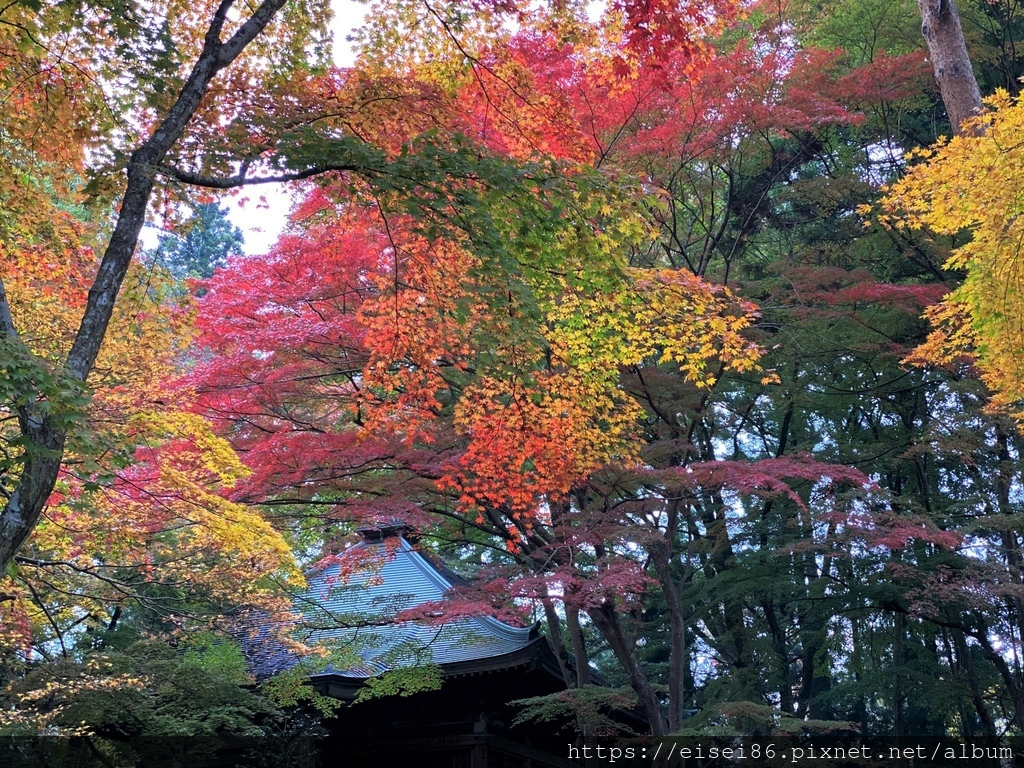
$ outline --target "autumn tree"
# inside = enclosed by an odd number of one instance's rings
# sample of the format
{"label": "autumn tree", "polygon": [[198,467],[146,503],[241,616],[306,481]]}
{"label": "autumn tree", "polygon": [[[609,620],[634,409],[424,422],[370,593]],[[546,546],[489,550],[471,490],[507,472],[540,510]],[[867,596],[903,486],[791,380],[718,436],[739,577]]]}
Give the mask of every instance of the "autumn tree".
{"label": "autumn tree", "polygon": [[[194,367],[133,414],[127,436],[133,452],[116,479],[82,476],[78,496],[49,498],[56,525],[37,527],[38,544],[112,555],[156,554],[153,572],[190,579],[190,595],[227,603],[289,566],[280,538],[253,509],[268,513],[301,552],[332,552],[356,524],[400,521],[425,530],[482,585],[408,619],[428,621],[527,602],[545,619],[579,711],[595,702],[593,668],[630,690],[657,734],[680,732],[793,739],[857,730],[861,738],[958,734],[994,742],[1024,722],[1024,685],[1008,654],[1020,654],[1021,537],[1016,522],[1019,440],[1004,420],[985,411],[986,395],[959,352],[936,368],[908,368],[901,362],[927,335],[919,314],[951,283],[942,243],[909,229],[865,228],[855,211],[904,168],[902,149],[930,141],[936,125],[925,60],[875,0],[850,0],[826,19],[815,2],[750,6],[614,4],[598,24],[565,5],[520,16],[512,33],[497,12],[397,2],[382,7],[362,33],[363,59],[354,70],[319,69],[279,84],[258,56],[246,63],[288,98],[229,88],[203,101],[174,149],[159,159],[167,134],[157,131],[132,162],[135,207],[150,194],[139,173],[216,190],[272,178],[306,183],[290,229],[264,257],[230,260],[204,283]],[[56,612],[59,580],[31,619],[63,636],[80,615]],[[199,559],[211,544],[226,560],[204,571],[176,570],[171,552]],[[140,523],[125,543],[91,520]],[[211,36],[197,57],[216,68],[222,44]],[[962,185],[994,214],[1007,203]],[[39,399],[20,401],[30,433],[32,409],[47,414]],[[986,145],[963,136],[948,144],[950,153]],[[47,577],[59,567],[41,558],[29,567]],[[62,378],[38,379],[60,395]]]}
{"label": "autumn tree", "polygon": [[[9,468],[18,478],[0,513],[0,564],[5,569],[35,526],[59,475],[61,458],[70,428],[68,406],[60,406],[62,392],[80,392],[96,361],[140,233],[155,184],[156,172],[169,152],[183,136],[216,74],[230,65],[261,34],[283,5],[283,0],[267,0],[222,40],[232,2],[224,2],[211,11],[201,42],[191,40],[183,55],[197,54],[177,94],[146,105],[158,115],[143,141],[133,149],[125,168],[127,183],[118,207],[118,216],[84,308],[81,323],[65,358],[56,365],[56,380],[63,382],[61,391],[39,391],[34,381],[47,366],[39,362],[27,348],[15,320],[6,291],[0,289],[0,326],[3,330],[5,347],[20,359],[19,367],[30,366],[14,379],[25,383],[7,398],[17,418],[23,438],[18,464]],[[50,17],[52,10],[44,7],[30,19],[46,40],[61,33],[62,19]],[[38,59],[26,61],[26,66],[42,67],[47,48],[25,29],[25,40],[41,47]],[[180,64],[155,52],[153,64],[175,71]],[[4,11],[22,13],[21,5]],[[47,401],[59,406],[54,410],[43,405]]]}
{"label": "autumn tree", "polygon": [[959,133],[967,129],[964,123],[982,109],[981,95],[970,58],[968,54],[958,10],[954,0],[918,0],[922,21],[922,31],[928,45],[936,79],[954,132]]}
{"label": "autumn tree", "polygon": [[[224,498],[243,470],[229,448],[196,417],[184,413],[162,385],[192,339],[189,303],[161,268],[129,263],[152,196],[157,168],[172,147],[198,140],[204,121],[193,119],[214,76],[231,64],[268,25],[283,3],[267,3],[222,36],[233,3],[205,8],[207,26],[197,31],[193,7],[146,8],[182,22],[169,27],[140,11],[56,4],[8,4],[0,13],[0,87],[7,108],[2,119],[4,182],[0,191],[0,399],[2,455],[0,462],[0,560],[3,566],[0,612],[5,735],[35,728],[87,740],[96,730],[32,720],[38,692],[7,685],[43,661],[89,679],[93,690],[126,694],[142,672],[123,659],[117,675],[97,662],[96,650],[118,638],[214,627],[225,615],[258,605],[267,610],[294,566],[288,545],[259,515]],[[274,30],[274,43],[291,52],[275,57],[267,49],[232,70],[248,82],[266,75],[268,66],[307,64],[309,36],[290,27]],[[218,126],[237,104],[219,109],[206,104],[205,116]],[[121,173],[128,175],[117,216],[108,217]],[[135,73],[134,88],[124,81],[125,72]]]}
{"label": "autumn tree", "polygon": [[[101,205],[121,169],[128,178],[94,275],[88,270],[89,247],[53,238],[77,273],[59,309],[81,308],[81,322],[60,314],[58,330],[41,340],[24,330],[42,318],[29,296],[43,281],[18,286],[23,272],[5,273],[0,305],[9,386],[5,406],[18,426],[4,472],[9,488],[0,518],[0,563],[40,569],[50,594],[4,595],[17,611],[30,602],[66,654],[65,640],[86,620],[98,623],[96,605],[133,586],[133,574],[180,573],[202,598],[226,599],[221,587],[257,590],[289,565],[279,537],[256,516],[224,497],[244,473],[197,419],[167,408],[157,390],[117,380],[117,394],[140,398],[114,412],[122,472],[98,475],[91,464],[60,486],[62,459],[77,461],[77,447],[89,451],[87,423],[101,401],[96,386],[108,331],[158,179],[219,189],[274,180],[300,180],[327,171],[347,171],[373,192],[384,217],[400,215],[411,252],[445,251],[463,268],[506,275],[518,269],[534,291],[520,308],[512,296],[511,335],[523,342],[509,370],[498,364],[496,373],[521,378],[548,412],[568,403],[576,385],[589,393],[579,419],[562,418],[581,454],[567,465],[548,455],[536,481],[558,483],[600,457],[629,450],[621,435],[601,436],[600,419],[617,419],[608,372],[537,372],[544,338],[530,323],[546,315],[565,332],[563,356],[577,355],[586,335],[568,332],[588,311],[589,292],[625,286],[618,245],[637,237],[643,222],[636,216],[611,217],[626,187],[556,159],[495,161],[452,133],[443,147],[429,137],[431,107],[439,90],[418,84],[408,94],[426,108],[423,122],[390,136],[378,131],[372,143],[361,136],[363,100],[377,84],[358,78],[304,80],[310,47],[308,26],[282,26],[264,48],[260,37],[285,3],[268,2],[236,20],[229,0],[203,14],[169,5],[168,16],[183,20],[181,39],[170,40],[164,27],[141,15],[113,56],[105,59],[94,35],[103,24],[85,24],[62,8],[4,9],[17,19],[6,25],[29,77],[9,79],[11,92],[42,111],[36,131],[60,146],[62,127],[81,131],[70,151],[83,177],[88,175],[81,159],[88,146],[101,167],[88,186]],[[699,378],[706,359],[720,353],[741,367],[750,365],[753,350],[736,332],[746,324],[748,310],[739,303],[735,314],[724,313],[710,331],[721,344],[709,349],[682,324],[630,340],[629,355],[638,356],[657,341]],[[718,312],[732,300],[698,284],[654,272],[626,286],[622,320],[639,329],[654,312]],[[112,123],[88,120],[88,110],[67,115],[47,112],[55,92],[47,73],[84,70],[88,94],[109,113]],[[59,597],[78,576],[93,577],[113,591],[66,610]],[[463,417],[468,423],[500,420],[496,393],[482,376],[475,405]],[[534,481],[527,477],[508,542],[511,548],[532,526]],[[495,479],[462,471],[452,476],[468,493],[487,499]],[[261,80],[291,93],[287,115],[275,109],[279,98],[241,86]],[[122,92],[118,81],[132,58],[148,62],[131,92]],[[430,379],[424,387],[396,398],[400,408],[430,407]],[[484,305],[509,311],[509,294],[482,280]],[[220,547],[232,575],[212,566],[193,573],[192,563]],[[396,379],[380,367],[377,386],[383,403],[394,406]],[[631,32],[638,48],[665,45],[641,26]],[[581,291],[585,299],[560,311],[556,300],[565,291]],[[529,455],[551,454],[550,436],[539,435]],[[640,295],[650,287],[664,297],[660,306],[645,307]],[[668,37],[685,33],[668,13],[661,21]],[[221,72],[227,86],[213,99],[210,86]],[[142,367],[132,372],[151,385],[160,377]],[[517,202],[502,215],[497,200],[511,195]],[[604,443],[592,457],[584,449],[589,437]],[[89,523],[90,518],[110,518],[114,532]],[[20,256],[27,245],[14,239],[4,245]],[[173,356],[176,343],[146,349]],[[35,551],[25,554],[25,541],[36,530]],[[159,291],[151,282],[141,288],[144,299]],[[60,176],[65,193],[80,180]],[[461,314],[473,302],[463,296],[455,310]],[[109,617],[108,631],[119,621],[120,607]],[[143,324],[129,322],[130,333],[143,334]],[[27,159],[49,147],[27,147]],[[44,270],[50,278],[57,265],[48,260]],[[442,230],[451,243],[435,245]],[[18,627],[33,619],[22,610]],[[38,524],[48,503],[47,524]],[[114,24],[115,37],[128,29]]]}
{"label": "autumn tree", "polygon": [[[529,599],[545,614],[569,684],[584,693],[592,660],[632,688],[658,734],[684,728],[684,713],[701,710],[697,724],[770,734],[780,710],[808,728],[836,729],[852,718],[876,734],[863,687],[893,690],[900,702],[885,712],[891,732],[907,732],[904,674],[866,682],[865,653],[893,654],[901,666],[910,653],[908,621],[925,622],[920,606],[895,599],[889,568],[923,583],[960,540],[930,499],[949,477],[907,457],[890,466],[874,452],[903,454],[943,395],[921,399],[931,383],[907,387],[898,362],[923,332],[917,313],[942,292],[925,284],[943,277],[933,255],[879,232],[866,237],[853,211],[899,163],[872,153],[879,140],[898,147],[921,104],[922,58],[875,51],[865,60],[812,48],[790,51],[772,14],[753,15],[712,55],[681,51],[647,68],[580,39],[563,45],[544,23],[472,52],[463,75],[449,70],[442,90],[408,88],[395,96],[416,109],[367,106],[364,131],[389,125],[392,139],[420,118],[440,133],[453,127],[512,166],[544,156],[572,164],[581,185],[595,166],[609,178],[641,177],[647,196],[622,187],[610,211],[590,187],[573,193],[601,234],[595,244],[623,255],[624,282],[578,267],[586,240],[517,228],[526,217],[552,225],[526,194],[494,200],[470,188],[413,218],[370,183],[362,207],[348,198],[352,177],[314,189],[296,212],[294,228],[266,258],[232,265],[212,278],[199,323],[213,357],[193,374],[200,408],[255,468],[240,497],[293,519],[304,542],[331,544],[354,524],[399,518],[434,532],[443,547],[489,574],[488,589],[461,598],[478,609],[494,600]],[[857,645],[844,676],[825,662],[851,632],[861,639],[875,621],[889,622],[891,644]],[[495,226],[509,272],[490,271],[474,254]],[[495,216],[462,230],[466,199]],[[775,352],[753,369],[752,332]],[[736,291],[759,297],[770,309],[758,320]],[[949,658],[960,674],[968,662],[950,635]],[[682,316],[696,318],[685,337],[671,326]],[[701,659],[715,658],[717,675],[699,671]],[[905,501],[908,478],[920,478],[913,501]],[[957,700],[983,714],[991,701]]]}
{"label": "autumn tree", "polygon": [[[125,173],[125,184],[78,332],[60,369],[69,389],[82,388],[95,362],[158,181],[220,189],[277,181],[298,181],[332,170],[389,178],[398,190],[430,207],[436,175],[448,172],[443,161],[420,171],[413,156],[405,159],[406,167],[381,167],[400,147],[378,133],[376,145],[361,136],[359,90],[329,79],[311,82],[306,75],[321,64],[326,50],[324,30],[309,21],[330,18],[325,10],[283,0],[268,0],[246,13],[229,0],[202,10],[173,4],[125,19],[103,7],[95,10],[96,18],[76,15],[70,6],[8,6],[4,34],[12,47],[27,52],[4,70],[11,96],[31,106],[21,128],[32,126],[26,134],[54,137],[45,147],[64,147],[62,129],[70,129],[81,147],[90,141],[101,171],[90,185],[97,193],[118,187],[116,171]],[[15,405],[25,446],[17,468],[18,482],[0,513],[0,565],[6,567],[32,530],[56,480],[69,427],[38,410],[39,395],[28,384]],[[716,23],[731,16],[734,3],[724,2],[702,9],[689,5],[655,10],[660,23],[650,27],[649,9],[626,3],[620,8],[634,56],[661,50],[672,40],[686,47],[689,24]],[[0,321],[7,344],[22,349],[18,328],[0,291]],[[82,100],[67,84],[78,74],[89,85]],[[493,13],[520,13],[518,6],[498,4]],[[124,72],[139,72],[128,88],[123,82]],[[110,118],[110,122],[89,119],[95,110]],[[80,164],[81,153],[73,143],[69,154]],[[167,26],[156,11],[166,9]],[[210,86],[217,79],[223,86],[214,92]],[[425,157],[437,153],[426,144]]]}

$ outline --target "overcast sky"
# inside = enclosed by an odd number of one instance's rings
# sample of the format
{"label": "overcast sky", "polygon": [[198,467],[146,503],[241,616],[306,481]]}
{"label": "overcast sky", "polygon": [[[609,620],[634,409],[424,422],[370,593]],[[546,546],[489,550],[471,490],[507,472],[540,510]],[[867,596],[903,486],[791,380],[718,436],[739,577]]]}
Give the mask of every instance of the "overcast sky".
{"label": "overcast sky", "polygon": [[[243,207],[230,203],[232,210],[229,216],[235,225],[242,229],[245,239],[245,252],[250,255],[265,253],[273,243],[285,225],[291,202],[282,184],[242,190],[236,197],[249,197],[249,202]],[[334,60],[338,66],[350,66],[353,62],[353,54],[346,40],[351,31],[361,25],[369,5],[348,0],[331,0],[334,13]],[[258,202],[261,195],[266,198],[266,206]]]}

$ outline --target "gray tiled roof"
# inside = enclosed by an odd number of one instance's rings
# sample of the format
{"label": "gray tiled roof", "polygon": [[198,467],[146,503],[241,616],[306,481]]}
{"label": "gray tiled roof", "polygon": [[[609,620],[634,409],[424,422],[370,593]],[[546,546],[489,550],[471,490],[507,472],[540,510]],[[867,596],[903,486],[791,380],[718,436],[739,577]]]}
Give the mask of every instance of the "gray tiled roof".
{"label": "gray tiled roof", "polygon": [[302,612],[310,641],[320,641],[348,653],[322,674],[352,678],[366,678],[394,668],[429,664],[461,666],[465,663],[514,656],[536,642],[539,636],[536,627],[517,628],[488,616],[460,618],[440,626],[393,622],[398,611],[443,599],[450,589],[463,580],[420,553],[401,536],[388,546],[382,541],[365,541],[344,552],[336,562],[307,576],[308,589],[296,607]]}

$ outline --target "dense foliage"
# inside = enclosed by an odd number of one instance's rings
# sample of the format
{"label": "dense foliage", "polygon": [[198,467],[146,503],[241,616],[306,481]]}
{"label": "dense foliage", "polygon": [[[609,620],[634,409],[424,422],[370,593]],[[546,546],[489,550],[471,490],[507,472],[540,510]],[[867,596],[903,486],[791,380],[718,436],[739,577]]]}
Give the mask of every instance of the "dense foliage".
{"label": "dense foliage", "polygon": [[[677,733],[781,739],[946,737],[995,744],[1024,734],[1024,530],[1020,524],[1019,101],[1019,3],[964,2],[959,14],[982,93],[998,90],[976,130],[925,150],[949,130],[911,3],[862,0],[610,4],[595,22],[582,4],[428,3],[386,0],[358,34],[355,67],[330,67],[311,4],[283,3],[283,17],[215,71],[169,144],[160,144],[206,59],[221,60],[228,7],[133,6],[130,25],[100,25],[125,9],[12,4],[0,12],[0,93],[20,111],[3,113],[0,190],[0,481],[6,526],[52,466],[55,482],[0,585],[0,756],[111,765],[176,763],[217,749],[301,761],[312,716],[283,714],[295,687],[254,690],[236,649],[252,616],[279,626],[293,653],[310,652],[286,633],[289,594],[302,588],[301,567],[339,550],[357,526],[402,523],[479,585],[405,619],[436,621],[475,612],[531,611],[545,620],[571,694],[529,703],[525,717],[576,716],[582,729],[610,728],[605,708],[635,702],[656,736]],[[268,254],[242,255],[240,238],[211,193],[274,179],[293,183],[298,198],[288,228]],[[83,352],[98,279],[95,252],[125,268],[93,361]],[[122,228],[134,204],[168,228],[157,249],[128,266]]]}

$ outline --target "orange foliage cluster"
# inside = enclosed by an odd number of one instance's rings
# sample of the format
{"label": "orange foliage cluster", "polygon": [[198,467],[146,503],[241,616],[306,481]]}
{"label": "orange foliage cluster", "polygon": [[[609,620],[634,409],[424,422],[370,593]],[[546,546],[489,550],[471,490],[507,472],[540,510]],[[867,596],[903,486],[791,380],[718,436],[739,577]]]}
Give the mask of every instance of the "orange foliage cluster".
{"label": "orange foliage cluster", "polygon": [[390,244],[385,248],[378,272],[368,277],[375,297],[361,304],[357,317],[366,329],[363,339],[369,359],[363,371],[363,403],[367,406],[372,423],[408,440],[430,439],[426,424],[442,410],[441,393],[449,388],[444,369],[466,370],[474,352],[469,342],[481,308],[469,307],[464,317],[462,307],[471,299],[472,281],[469,275],[478,261],[457,242],[441,241],[430,242],[418,236],[401,232],[391,222],[389,226]]}

